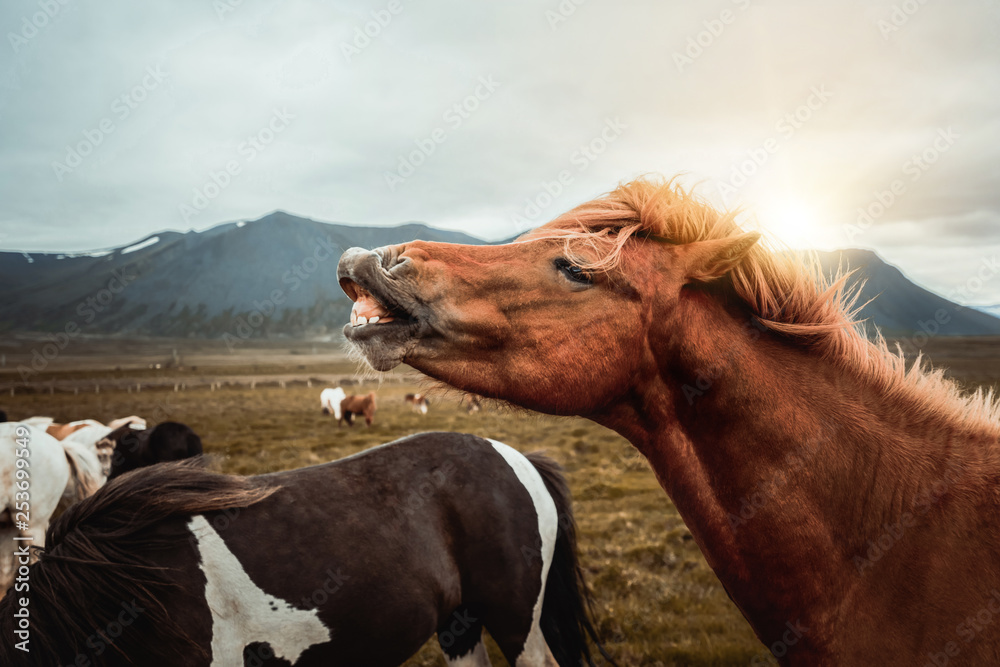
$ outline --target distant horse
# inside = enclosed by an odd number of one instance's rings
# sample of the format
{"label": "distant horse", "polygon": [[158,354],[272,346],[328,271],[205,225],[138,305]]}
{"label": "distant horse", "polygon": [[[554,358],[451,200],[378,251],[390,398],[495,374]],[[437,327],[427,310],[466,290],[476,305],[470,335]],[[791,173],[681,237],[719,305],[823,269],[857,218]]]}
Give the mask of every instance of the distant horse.
{"label": "distant horse", "polygon": [[460,406],[464,404],[467,414],[473,414],[481,410],[482,406],[480,397],[474,394],[465,394],[460,401]]}
{"label": "distant horse", "polygon": [[406,394],[404,398],[405,402],[411,405],[412,409],[422,415],[426,415],[429,407],[429,403],[425,395],[421,394],[414,394]]}
{"label": "distant horse", "polygon": [[[342,400],[340,405],[342,414],[342,419],[346,421],[349,426],[353,426],[355,415],[363,415],[367,426],[372,425],[376,408],[376,396],[375,392],[371,392],[365,396],[355,395],[348,396]],[[341,418],[338,418],[338,426],[341,426]]]}
{"label": "distant horse", "polygon": [[868,339],[856,318],[856,294],[842,274],[831,279],[809,258],[768,250],[733,221],[675,184],[644,179],[621,186],[504,246],[473,246],[416,241],[373,251],[350,249],[340,258],[339,282],[368,324],[345,327],[345,335],[378,371],[405,363],[458,389],[553,414],[586,416],[624,435],[645,455],[721,582],[760,638],[785,665],[943,664],[959,653],[962,664],[1000,664],[1000,554],[1000,406],[988,392],[964,393],[953,383]]}
{"label": "distant horse", "polygon": [[159,424],[151,429],[136,430],[131,424],[122,426],[108,434],[98,445],[99,450],[110,448],[112,452],[108,475],[109,480],[129,471],[158,463],[180,460],[197,456],[203,453],[202,439],[189,427],[181,423],[168,421]]}
{"label": "distant horse", "polygon": [[[0,664],[86,664],[119,665],[353,665],[396,667],[419,649],[436,631],[449,665],[488,666],[482,631],[487,629],[510,664],[522,667],[592,664],[587,639],[597,639],[589,617],[589,596],[576,553],[576,538],[569,491],[556,463],[536,454],[523,455],[500,442],[454,433],[429,433],[406,438],[332,463],[248,478],[223,475],[186,463],[169,463],[141,470],[114,480],[91,498],[72,507],[49,531],[49,545],[30,571],[30,655],[16,650],[18,595],[0,601]],[[121,632],[103,632],[114,624]]]}
{"label": "distant horse", "polygon": [[[72,441],[61,443],[49,435],[41,428],[17,422],[0,423],[0,546],[0,597],[4,594],[14,579],[15,563],[12,555],[17,546],[44,546],[46,531],[51,519],[73,503],[94,493],[105,481],[96,457],[90,449]],[[14,538],[31,538],[17,543]]]}
{"label": "distant horse", "polygon": [[321,391],[320,399],[323,414],[332,414],[338,421],[342,418],[341,405],[342,401],[346,398],[346,393],[341,387],[334,388],[326,388]]}

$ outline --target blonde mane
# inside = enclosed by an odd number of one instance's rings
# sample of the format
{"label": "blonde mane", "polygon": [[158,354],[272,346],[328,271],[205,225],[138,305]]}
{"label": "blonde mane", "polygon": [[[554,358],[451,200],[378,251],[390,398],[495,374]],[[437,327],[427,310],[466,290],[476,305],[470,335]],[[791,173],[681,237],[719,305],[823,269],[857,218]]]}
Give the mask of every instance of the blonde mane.
{"label": "blonde mane", "polygon": [[[815,254],[777,252],[758,242],[730,274],[735,295],[749,306],[762,325],[778,333],[802,339],[812,345],[817,352],[852,372],[887,396],[908,397],[923,417],[954,417],[953,423],[966,429],[985,429],[991,436],[1000,437],[1000,407],[990,390],[964,394],[941,370],[927,370],[920,355],[908,369],[902,350],[891,351],[877,331],[874,342],[867,338],[864,321],[858,319],[860,283],[849,287],[851,274],[839,269],[834,276],[825,276]],[[672,179],[666,181],[644,178],[623,184],[604,196],[578,206],[519,240],[565,239],[567,253],[589,258],[580,265],[589,270],[614,272],[621,264],[624,250],[630,239],[652,237],[677,245],[728,238],[744,233],[735,220],[737,212],[720,212]]]}

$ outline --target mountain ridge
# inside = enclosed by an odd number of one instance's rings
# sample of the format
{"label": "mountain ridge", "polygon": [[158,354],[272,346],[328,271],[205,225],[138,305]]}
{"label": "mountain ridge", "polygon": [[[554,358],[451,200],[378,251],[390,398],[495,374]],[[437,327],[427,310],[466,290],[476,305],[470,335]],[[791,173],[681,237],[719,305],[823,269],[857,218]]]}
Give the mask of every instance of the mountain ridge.
{"label": "mountain ridge", "polygon": [[[161,230],[118,248],[80,253],[30,253],[0,250],[0,283],[6,290],[0,310],[0,334],[27,331],[54,332],[73,328],[87,334],[181,337],[321,336],[336,334],[349,318],[351,303],[339,288],[336,272],[340,253],[351,246],[376,247],[415,239],[481,245],[489,242],[469,235],[412,222],[390,227],[370,227],[321,222],[278,210],[251,221],[225,222],[200,231]],[[1000,319],[986,312],[957,305],[911,282],[902,272],[869,250],[850,249],[817,254],[825,271],[832,274],[842,262],[859,270],[854,280],[864,280],[859,303],[867,303],[861,314],[888,336],[935,335],[1000,335]]]}

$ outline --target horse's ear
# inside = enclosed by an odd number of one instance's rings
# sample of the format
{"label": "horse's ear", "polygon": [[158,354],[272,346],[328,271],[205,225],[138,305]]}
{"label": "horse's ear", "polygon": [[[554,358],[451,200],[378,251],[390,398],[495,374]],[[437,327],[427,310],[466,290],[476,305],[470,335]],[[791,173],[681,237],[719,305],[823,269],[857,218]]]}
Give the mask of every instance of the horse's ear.
{"label": "horse's ear", "polygon": [[748,232],[735,237],[697,242],[678,246],[687,281],[692,282],[707,282],[723,276],[737,266],[745,257],[762,236],[757,232]]}

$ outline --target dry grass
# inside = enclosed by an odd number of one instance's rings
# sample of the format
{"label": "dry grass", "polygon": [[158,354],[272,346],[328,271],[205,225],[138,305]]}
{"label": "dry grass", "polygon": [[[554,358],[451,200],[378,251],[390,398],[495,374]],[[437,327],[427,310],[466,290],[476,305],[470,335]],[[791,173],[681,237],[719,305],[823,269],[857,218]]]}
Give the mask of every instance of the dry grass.
{"label": "dry grass", "polygon": [[[153,423],[170,419],[186,422],[203,436],[207,451],[218,457],[223,471],[250,474],[292,468],[335,459],[412,433],[433,430],[466,431],[506,442],[523,451],[544,450],[566,467],[576,502],[582,558],[594,591],[598,627],[612,656],[622,665],[746,665],[764,650],[701,556],[680,517],[655,480],[645,461],[618,435],[583,419],[548,417],[518,412],[489,410],[468,416],[451,397],[434,400],[426,418],[412,412],[402,399],[405,393],[421,389],[415,385],[397,382],[349,387],[348,392],[379,391],[379,409],[374,427],[337,428],[334,419],[319,414],[319,386],[259,387],[255,389],[228,387],[212,392],[205,386],[182,392],[153,390],[131,395],[121,391],[73,394],[20,393],[0,403],[13,419],[44,413],[62,421],[91,417],[104,420],[135,413],[147,417]],[[932,356],[957,369],[956,375],[967,385],[995,384],[1000,376],[996,341],[961,342],[938,340]],[[440,652],[432,641],[406,664],[413,665],[444,665]],[[226,368],[225,373],[295,372],[286,365],[271,370],[240,359],[246,369]],[[343,372],[338,364],[321,369],[310,364],[305,375]],[[68,369],[54,374],[57,381],[71,374]],[[505,664],[493,647],[493,664]],[[297,355],[295,363],[310,361]],[[128,369],[115,374],[124,378]]]}
{"label": "dry grass", "polygon": [[[379,407],[374,427],[337,428],[335,420],[320,414],[317,387],[237,389],[173,391],[105,392],[98,394],[19,394],[2,404],[12,419],[43,413],[63,422],[88,416],[103,420],[134,413],[155,421],[178,420],[187,423],[202,436],[208,452],[218,457],[223,471],[251,474],[291,468],[332,460],[418,431],[441,430],[468,432],[503,441],[523,451],[544,450],[566,467],[575,498],[582,560],[588,572],[597,605],[597,624],[611,654],[621,665],[746,665],[762,648],[706,564],[675,509],[656,482],[647,465],[619,435],[587,421],[489,409],[470,416],[451,397],[433,401],[428,416],[416,415],[402,399],[415,385],[354,386],[350,391],[379,390]],[[407,665],[444,665],[440,652],[432,641]],[[494,664],[505,664],[493,649]]]}

